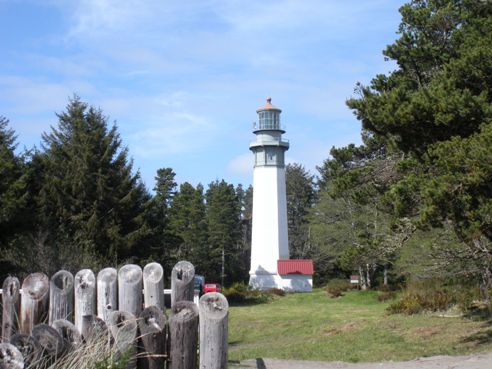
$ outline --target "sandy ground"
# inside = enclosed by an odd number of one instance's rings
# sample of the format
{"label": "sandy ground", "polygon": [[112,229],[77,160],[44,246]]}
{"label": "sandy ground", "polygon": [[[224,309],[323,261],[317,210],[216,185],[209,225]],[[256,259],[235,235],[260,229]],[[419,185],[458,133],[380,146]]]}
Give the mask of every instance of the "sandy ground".
{"label": "sandy ground", "polygon": [[402,362],[355,363],[335,362],[302,361],[290,360],[261,359],[243,361],[239,364],[234,364],[229,366],[230,369],[492,369],[492,353],[482,353],[466,356],[438,356],[422,358],[410,361]]}

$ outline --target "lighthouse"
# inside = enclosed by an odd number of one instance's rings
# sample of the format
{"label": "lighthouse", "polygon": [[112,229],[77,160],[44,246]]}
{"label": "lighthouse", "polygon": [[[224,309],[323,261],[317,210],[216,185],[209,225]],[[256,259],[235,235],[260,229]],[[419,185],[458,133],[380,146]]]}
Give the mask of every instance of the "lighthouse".
{"label": "lighthouse", "polygon": [[255,126],[253,132],[256,136],[256,140],[250,144],[250,150],[254,153],[252,232],[251,251],[250,286],[257,289],[266,289],[277,288],[289,291],[307,292],[312,290],[312,277],[314,272],[312,260],[289,260],[287,212],[285,166],[285,153],[289,148],[289,142],[281,137],[285,132],[280,122],[281,110],[270,103],[272,98],[267,98],[266,105],[257,110],[259,121]]}
{"label": "lighthouse", "polygon": [[289,259],[285,175],[285,152],[289,147],[289,142],[283,139],[281,135],[285,133],[280,123],[281,110],[273,105],[268,97],[265,106],[257,110],[259,121],[255,126],[253,132],[256,136],[256,140],[250,144],[250,150],[254,153],[253,190],[253,202],[250,285],[255,288],[265,289],[270,288],[279,288],[277,264],[279,259]]}

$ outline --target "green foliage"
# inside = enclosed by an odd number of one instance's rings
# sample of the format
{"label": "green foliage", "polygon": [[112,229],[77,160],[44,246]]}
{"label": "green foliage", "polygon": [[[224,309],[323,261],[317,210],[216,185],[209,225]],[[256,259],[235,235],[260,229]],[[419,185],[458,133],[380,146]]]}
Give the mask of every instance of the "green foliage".
{"label": "green foliage", "polygon": [[58,114],[58,127],[52,127],[51,132],[43,134],[43,152],[38,154],[41,169],[40,176],[41,185],[36,198],[38,204],[40,229],[49,232],[51,240],[57,240],[61,237],[70,239],[82,250],[86,250],[108,260],[120,260],[131,256],[144,245],[150,231],[143,215],[145,203],[149,200],[149,196],[141,182],[138,174],[132,174],[132,166],[127,157],[127,149],[121,147],[121,141],[116,126],[108,128],[108,118],[103,115],[102,111],[89,106],[76,97],[69,102],[65,112]]}
{"label": "green foliage", "polygon": [[329,281],[325,287],[326,292],[331,296],[329,297],[335,298],[343,296],[343,293],[352,289],[353,288],[349,281],[346,279],[334,279]]}
{"label": "green foliage", "polygon": [[225,283],[243,280],[247,277],[247,273],[249,261],[242,258],[242,249],[240,224],[241,214],[241,205],[233,185],[227,183],[223,180],[220,182],[217,180],[209,184],[206,194],[206,218],[208,229],[208,236],[209,250],[207,259],[209,263],[209,275],[212,280],[218,280],[221,276],[221,271],[220,269],[222,252],[224,255],[224,271]]}
{"label": "green foliage", "polygon": [[230,304],[237,304],[241,305],[252,304],[258,304],[265,303],[271,300],[274,295],[280,296],[284,296],[277,291],[261,291],[256,289],[252,289],[249,285],[242,282],[237,282],[232,284],[229,288],[224,288],[223,291],[224,296],[225,296]]}
{"label": "green foliage", "polygon": [[314,203],[315,198],[314,181],[314,177],[308,173],[302,165],[296,164],[288,164],[286,167],[286,187],[287,209],[289,244],[290,257],[293,259],[305,259],[314,257],[308,238],[308,215],[310,210]]}

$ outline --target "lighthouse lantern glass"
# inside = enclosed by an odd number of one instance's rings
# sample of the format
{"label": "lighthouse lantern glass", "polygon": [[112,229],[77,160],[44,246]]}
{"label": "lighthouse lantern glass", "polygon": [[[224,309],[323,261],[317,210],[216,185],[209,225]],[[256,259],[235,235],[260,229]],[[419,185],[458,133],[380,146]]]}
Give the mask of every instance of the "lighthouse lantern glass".
{"label": "lighthouse lantern glass", "polygon": [[279,112],[270,110],[271,111],[268,110],[264,111],[260,111],[259,114],[259,129],[272,130],[276,130],[280,129],[280,121]]}

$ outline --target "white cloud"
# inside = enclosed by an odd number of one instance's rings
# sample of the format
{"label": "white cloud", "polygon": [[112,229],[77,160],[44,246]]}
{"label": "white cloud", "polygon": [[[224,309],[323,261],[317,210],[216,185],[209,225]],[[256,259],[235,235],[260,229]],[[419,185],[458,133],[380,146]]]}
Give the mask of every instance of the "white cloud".
{"label": "white cloud", "polygon": [[233,159],[228,163],[227,170],[231,173],[241,175],[247,175],[253,173],[254,157],[251,153],[247,153],[238,156]]}

